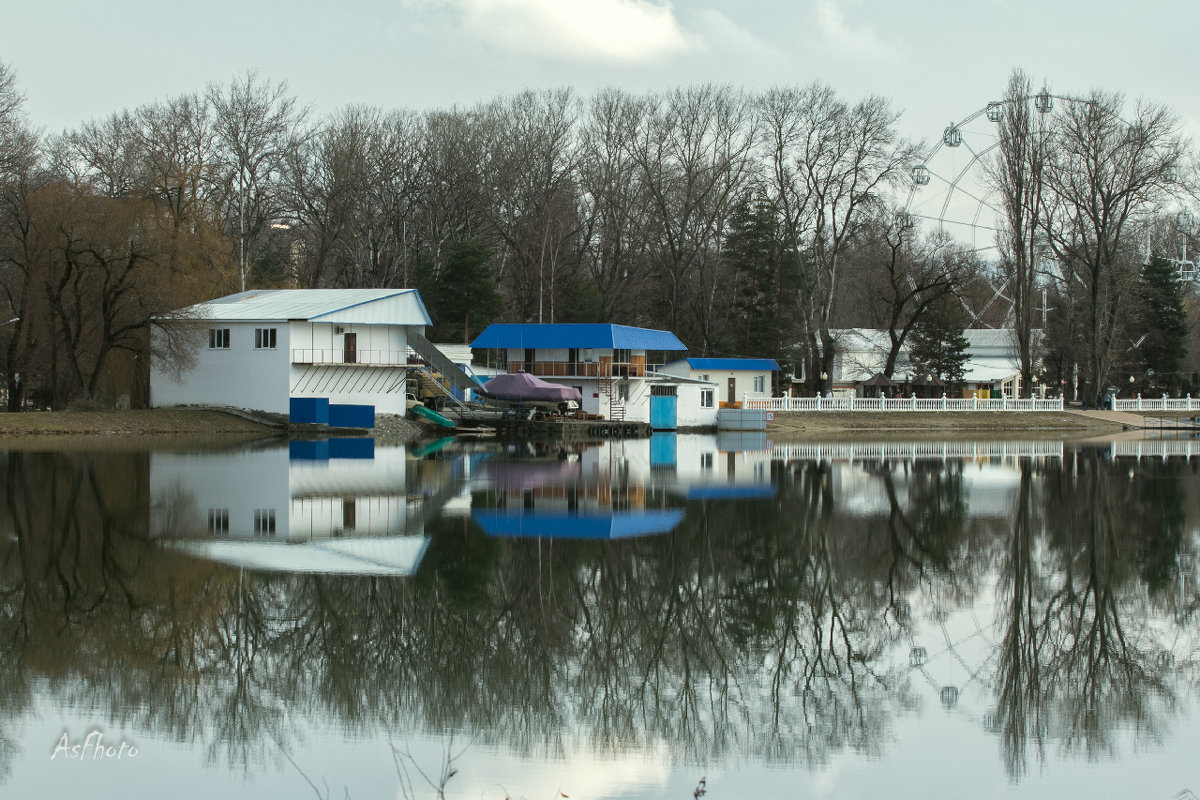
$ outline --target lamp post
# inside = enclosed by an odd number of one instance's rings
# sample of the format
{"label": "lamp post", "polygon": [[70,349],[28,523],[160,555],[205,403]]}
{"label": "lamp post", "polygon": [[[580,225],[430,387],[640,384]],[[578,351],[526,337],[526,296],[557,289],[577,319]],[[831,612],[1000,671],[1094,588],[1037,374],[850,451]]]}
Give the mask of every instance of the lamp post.
{"label": "lamp post", "polygon": [[828,380],[828,375],[824,370],[820,374],[820,383],[818,389],[818,394],[822,396],[825,392],[826,381]]}

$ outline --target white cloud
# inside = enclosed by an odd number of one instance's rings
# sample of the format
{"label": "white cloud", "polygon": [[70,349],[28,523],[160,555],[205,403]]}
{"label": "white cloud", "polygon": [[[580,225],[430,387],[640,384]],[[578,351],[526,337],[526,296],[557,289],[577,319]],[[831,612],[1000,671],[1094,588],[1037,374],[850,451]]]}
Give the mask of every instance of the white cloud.
{"label": "white cloud", "polygon": [[885,61],[895,58],[898,54],[893,47],[884,43],[869,26],[854,27],[847,20],[836,0],[817,0],[815,14],[817,28],[827,46],[838,53],[859,60]]}
{"label": "white cloud", "polygon": [[660,4],[643,0],[450,0],[451,5],[457,9],[461,28],[466,34],[490,47],[501,51],[565,61],[636,63],[652,62],[693,50],[700,44],[682,30],[669,3]]}
{"label": "white cloud", "polygon": [[714,9],[704,9],[697,12],[695,16],[697,27],[702,30],[705,49],[711,52],[719,52],[745,54],[751,53],[776,59],[786,58],[786,53],[775,46],[767,43],[723,13]]}

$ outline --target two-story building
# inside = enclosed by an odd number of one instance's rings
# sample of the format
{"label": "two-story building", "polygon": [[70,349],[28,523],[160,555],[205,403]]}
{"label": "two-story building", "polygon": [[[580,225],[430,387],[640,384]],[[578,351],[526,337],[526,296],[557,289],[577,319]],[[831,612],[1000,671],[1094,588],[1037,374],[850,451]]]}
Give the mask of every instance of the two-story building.
{"label": "two-story building", "polygon": [[182,359],[154,358],[151,370],[151,406],[156,407],[179,405],[220,405],[289,414],[292,399],[314,399],[340,404],[374,407],[374,412],[402,414],[406,411],[406,386],[409,369],[417,366],[410,351],[432,321],[417,291],[412,289],[318,289],[246,291],[193,306],[159,321],[154,352],[183,351]]}
{"label": "two-story building", "polygon": [[654,429],[669,430],[681,427],[715,427],[717,419],[711,384],[683,376],[662,374],[659,369],[669,362],[678,360],[688,349],[672,332],[612,324],[558,323],[554,324],[490,324],[472,343],[472,350],[487,350],[486,365],[510,372],[524,371],[544,379],[577,388],[583,396],[582,411],[605,419],[649,423]]}

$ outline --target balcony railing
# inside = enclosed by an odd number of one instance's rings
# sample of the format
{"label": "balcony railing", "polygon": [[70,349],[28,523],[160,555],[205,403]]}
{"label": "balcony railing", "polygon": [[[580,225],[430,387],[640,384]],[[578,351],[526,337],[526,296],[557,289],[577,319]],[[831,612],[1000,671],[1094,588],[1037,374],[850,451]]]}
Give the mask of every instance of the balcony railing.
{"label": "balcony railing", "polygon": [[342,348],[331,348],[329,349],[291,349],[291,360],[292,364],[319,365],[331,365],[352,364],[370,366],[410,366],[409,351],[402,350],[359,349],[348,353]]}
{"label": "balcony railing", "polygon": [[537,361],[533,362],[509,362],[508,372],[515,373],[521,370],[538,377],[576,377],[589,378],[612,377],[617,378],[645,376],[648,370],[647,365],[642,363],[582,362],[573,363],[569,362]]}

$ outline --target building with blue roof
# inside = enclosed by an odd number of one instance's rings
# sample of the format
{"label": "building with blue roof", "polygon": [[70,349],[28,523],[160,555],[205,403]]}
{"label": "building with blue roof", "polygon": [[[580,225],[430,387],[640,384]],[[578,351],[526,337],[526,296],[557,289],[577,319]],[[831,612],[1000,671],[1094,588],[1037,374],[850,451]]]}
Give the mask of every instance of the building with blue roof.
{"label": "building with blue roof", "polygon": [[774,359],[738,358],[684,358],[663,365],[659,372],[714,385],[705,396],[705,402],[710,402],[715,398],[719,398],[718,405],[735,406],[747,398],[770,397],[773,393],[773,376],[781,370]]}
{"label": "building with blue roof", "polygon": [[644,422],[659,430],[671,430],[680,427],[716,427],[716,408],[702,405],[699,383],[660,372],[662,366],[683,356],[688,349],[672,332],[621,325],[592,323],[514,324],[490,324],[472,343],[472,349],[486,351],[486,365],[510,372],[524,371],[540,378],[578,388],[583,396],[583,413],[609,420]]}

